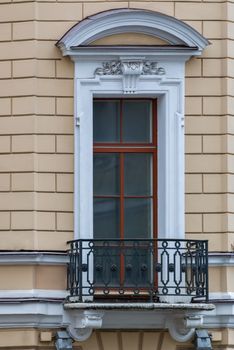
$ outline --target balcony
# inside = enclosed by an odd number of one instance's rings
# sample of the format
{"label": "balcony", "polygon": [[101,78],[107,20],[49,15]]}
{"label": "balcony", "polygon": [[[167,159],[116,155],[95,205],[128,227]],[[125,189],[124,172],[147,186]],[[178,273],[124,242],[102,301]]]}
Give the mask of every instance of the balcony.
{"label": "balcony", "polygon": [[92,240],[81,239],[70,241],[68,272],[68,288],[70,292],[69,302],[121,303],[173,303],[208,302],[208,242],[204,240],[143,239],[107,240],[92,239]]}

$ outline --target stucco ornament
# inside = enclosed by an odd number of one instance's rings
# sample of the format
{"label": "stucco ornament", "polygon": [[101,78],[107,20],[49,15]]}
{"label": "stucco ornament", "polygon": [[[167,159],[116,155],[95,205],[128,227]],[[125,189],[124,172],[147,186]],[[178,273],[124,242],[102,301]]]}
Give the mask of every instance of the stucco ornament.
{"label": "stucco ornament", "polygon": [[167,73],[163,67],[158,67],[158,63],[156,62],[145,61],[143,65],[143,69],[142,74],[147,75],[163,75]]}
{"label": "stucco ornament", "polygon": [[144,61],[145,62],[137,61],[128,61],[124,62],[118,61],[107,61],[109,62],[104,62],[102,63],[102,67],[98,67],[93,74],[98,75],[120,75],[129,73],[139,75],[163,75],[166,73],[164,68],[162,67],[158,67],[158,63],[156,62]]}
{"label": "stucco ornament", "polygon": [[118,75],[116,76],[122,75],[123,83],[123,92],[126,94],[131,94],[136,92],[137,86],[137,82],[138,78],[142,75],[163,75],[166,73],[164,67],[158,67],[158,62],[144,61],[141,59],[134,59],[124,59],[116,61],[111,61],[103,62],[101,67],[96,68],[94,75],[106,76],[110,75],[111,76]]}
{"label": "stucco ornament", "polygon": [[121,62],[119,61],[110,61],[108,62],[104,62],[102,63],[102,67],[97,68],[94,73],[96,75],[121,75],[122,73]]}

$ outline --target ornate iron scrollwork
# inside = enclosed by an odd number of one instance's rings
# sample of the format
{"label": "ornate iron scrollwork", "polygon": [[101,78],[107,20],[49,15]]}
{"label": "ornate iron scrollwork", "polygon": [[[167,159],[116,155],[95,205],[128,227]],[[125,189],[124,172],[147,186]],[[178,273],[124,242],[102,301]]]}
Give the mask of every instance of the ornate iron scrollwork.
{"label": "ornate iron scrollwork", "polygon": [[136,299],[144,297],[144,300],[153,301],[159,298],[163,297],[164,299],[172,296],[176,298],[186,297],[193,298],[193,300],[208,300],[208,252],[207,241],[162,239],[126,239],[122,240],[118,239],[89,240],[82,239],[80,240],[71,241],[71,248],[69,252],[70,262],[68,266],[68,287],[71,297],[77,297],[78,301],[83,301],[90,297],[95,298],[95,296],[101,297],[116,298],[117,300],[123,296]]}

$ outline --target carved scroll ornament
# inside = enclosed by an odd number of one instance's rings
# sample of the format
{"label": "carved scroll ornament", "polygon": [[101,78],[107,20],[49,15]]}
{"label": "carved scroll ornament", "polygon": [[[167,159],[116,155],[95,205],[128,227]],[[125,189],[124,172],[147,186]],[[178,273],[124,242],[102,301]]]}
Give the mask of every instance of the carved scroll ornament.
{"label": "carved scroll ornament", "polygon": [[96,75],[121,75],[122,73],[122,63],[119,61],[110,61],[108,62],[104,62],[102,63],[102,67],[96,69],[94,73]]}

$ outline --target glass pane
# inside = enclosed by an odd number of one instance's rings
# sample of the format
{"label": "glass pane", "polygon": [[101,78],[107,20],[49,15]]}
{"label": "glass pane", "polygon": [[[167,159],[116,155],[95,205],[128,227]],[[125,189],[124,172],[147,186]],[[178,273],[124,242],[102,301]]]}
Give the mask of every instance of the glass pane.
{"label": "glass pane", "polygon": [[152,238],[152,203],[153,205],[152,199],[144,198],[132,198],[130,199],[125,199],[124,204],[124,220],[125,218],[124,227],[124,234],[126,239],[139,238]]}
{"label": "glass pane", "polygon": [[120,138],[120,129],[119,131],[120,125],[120,101],[99,101],[95,100],[93,104],[93,134],[94,142],[118,142]]}
{"label": "glass pane", "polygon": [[151,101],[141,101],[133,100],[131,101],[124,101],[123,104],[123,142],[146,143],[152,142],[152,113],[151,108],[152,110],[151,104],[152,105]]}
{"label": "glass pane", "polygon": [[119,174],[119,155],[111,153],[95,153],[93,163],[93,185],[94,195],[115,195],[119,194],[119,181],[120,183]]}
{"label": "glass pane", "polygon": [[120,218],[119,199],[105,198],[95,198],[94,201],[94,238],[97,239],[105,238],[109,239],[114,238],[119,238],[119,226]]}
{"label": "glass pane", "polygon": [[152,154],[138,153],[126,153],[124,159],[124,189],[125,195],[144,195],[142,196],[152,195]]}

